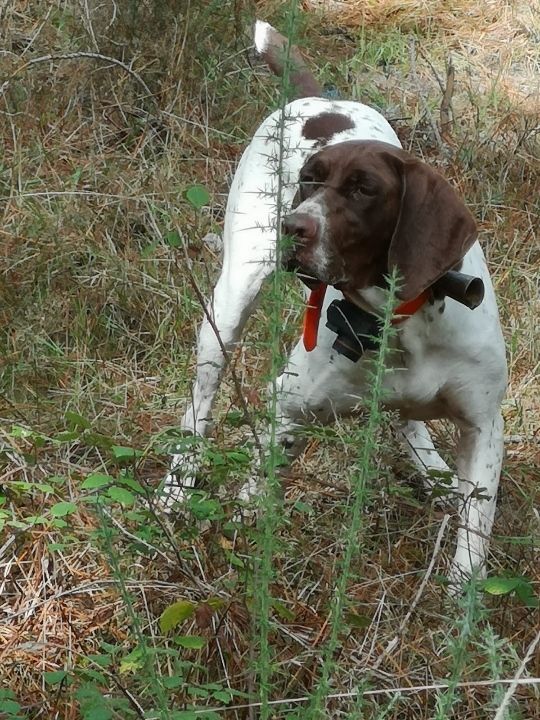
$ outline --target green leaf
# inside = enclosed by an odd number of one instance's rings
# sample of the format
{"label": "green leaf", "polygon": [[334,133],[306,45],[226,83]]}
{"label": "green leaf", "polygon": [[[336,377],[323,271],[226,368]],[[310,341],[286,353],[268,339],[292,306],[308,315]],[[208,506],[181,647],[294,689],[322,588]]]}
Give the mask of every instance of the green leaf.
{"label": "green leaf", "polygon": [[59,518],[76,512],[77,508],[76,504],[72,502],[63,501],[56,504],[52,506],[50,511],[53,516]]}
{"label": "green leaf", "polygon": [[67,411],[64,416],[66,423],[71,430],[83,430],[91,428],[91,423],[85,418],[79,414],[71,411]]}
{"label": "green leaf", "polygon": [[273,599],[271,601],[271,605],[275,611],[278,616],[285,620],[291,621],[295,619],[295,614],[288,608],[282,603],[277,600]]}
{"label": "green leaf", "polygon": [[64,670],[60,670],[58,671],[54,671],[44,672],[43,675],[45,682],[50,685],[55,685],[61,683],[67,676],[67,672]]}
{"label": "green leaf", "polygon": [[92,680],[97,684],[104,686],[107,686],[108,682],[107,676],[105,674],[91,668],[85,667],[87,668],[78,668],[78,675],[88,681]]}
{"label": "green leaf", "polygon": [[353,628],[358,629],[365,629],[371,625],[371,619],[367,616],[355,613],[355,612],[350,611],[345,614],[345,619],[348,624]]}
{"label": "green leaf", "polygon": [[66,543],[50,543],[47,545],[47,549],[51,552],[60,551],[64,551],[66,547]]}
{"label": "green leaf", "polygon": [[125,461],[129,460],[131,461],[143,455],[142,451],[130,447],[113,445],[111,448],[113,455],[116,460]]}
{"label": "green leaf", "polygon": [[511,578],[496,576],[492,576],[481,582],[481,586],[484,591],[492,595],[505,595],[513,592],[520,583],[521,582],[519,578]]}
{"label": "green leaf", "polygon": [[111,720],[113,716],[112,710],[104,704],[99,705],[87,706],[82,708],[82,714],[83,720]]}
{"label": "green leaf", "polygon": [[536,608],[540,606],[540,602],[539,598],[535,596],[534,591],[532,586],[529,582],[525,580],[521,580],[515,590],[517,596],[523,604],[527,607],[532,608]]}
{"label": "green leaf", "polygon": [[86,656],[88,661],[92,662],[102,667],[106,667],[112,664],[112,659],[111,655],[107,654],[91,654]]}
{"label": "green leaf", "polygon": [[110,450],[113,444],[110,438],[106,436],[99,433],[93,432],[87,432],[84,439],[87,446],[92,447],[96,447],[105,450]]}
{"label": "green leaf", "polygon": [[80,434],[78,430],[65,430],[67,431],[62,431],[55,435],[52,439],[56,442],[63,443],[70,442],[79,438]]}
{"label": "green leaf", "polygon": [[177,230],[173,230],[166,233],[165,238],[166,243],[171,247],[176,248],[182,246],[182,239],[180,235]]}
{"label": "green leaf", "polygon": [[26,522],[24,522],[16,520],[12,520],[7,523],[8,525],[17,529],[25,530],[29,528],[31,526]]}
{"label": "green leaf", "polygon": [[100,647],[106,651],[106,652],[114,654],[122,651],[122,647],[119,645],[115,645],[102,640],[100,643]]}
{"label": "green leaf", "polygon": [[206,640],[204,638],[196,636],[178,636],[174,638],[174,642],[184,648],[189,649],[199,649],[203,648],[206,644]]}
{"label": "green leaf", "polygon": [[235,464],[245,465],[249,464],[251,459],[249,454],[245,452],[241,451],[227,451],[227,458]]}
{"label": "green leaf", "polygon": [[113,500],[118,502],[123,505],[132,505],[135,501],[135,496],[129,491],[122,487],[114,486],[109,488],[107,492],[108,496]]}
{"label": "green leaf", "polygon": [[15,438],[24,439],[31,438],[34,436],[34,432],[31,430],[18,425],[12,425],[10,435]]}
{"label": "green leaf", "polygon": [[144,666],[145,659],[144,656],[144,650],[142,647],[138,646],[120,661],[119,672],[122,674],[139,670]]}
{"label": "green leaf", "polygon": [[202,496],[199,494],[192,494],[188,501],[188,507],[197,520],[212,520],[222,518],[224,514],[221,504],[216,500]]}
{"label": "green leaf", "polygon": [[69,525],[66,521],[61,518],[57,518],[52,521],[52,525],[56,528],[61,529],[65,528]]}
{"label": "green leaf", "polygon": [[93,473],[86,478],[81,485],[81,489],[86,490],[90,490],[100,488],[106,485],[111,484],[115,482],[114,478],[104,473],[97,472]]}
{"label": "green leaf", "polygon": [[187,189],[186,194],[186,198],[190,203],[194,207],[199,210],[204,206],[209,204],[210,200],[210,196],[208,192],[204,186],[198,185],[194,185]]}
{"label": "green leaf", "polygon": [[21,705],[17,702],[13,700],[9,699],[0,700],[0,712],[5,713],[8,717],[15,715],[21,709]]}
{"label": "green leaf", "polygon": [[63,476],[57,475],[53,475],[48,477],[48,480],[50,484],[62,486],[66,485],[67,481],[67,478]]}
{"label": "green leaf", "polygon": [[298,500],[294,503],[293,510],[299,513],[304,513],[310,515],[314,515],[314,510],[313,506],[302,501]]}
{"label": "green leaf", "polygon": [[165,609],[160,618],[160,629],[165,634],[193,615],[197,606],[195,603],[185,600],[181,600],[171,605]]}
{"label": "green leaf", "polygon": [[246,422],[246,416],[244,412],[235,410],[229,410],[226,416],[225,421],[226,424],[233,427],[239,427]]}
{"label": "green leaf", "polygon": [[73,184],[73,187],[76,187],[80,179],[83,172],[83,168],[78,168],[72,173],[71,178],[71,180]]}
{"label": "green leaf", "polygon": [[157,240],[149,244],[142,249],[140,254],[143,259],[146,259],[152,255],[155,251],[158,246],[159,242]]}
{"label": "green leaf", "polygon": [[135,492],[139,494],[145,494],[145,491],[141,484],[134,479],[131,475],[120,474],[116,481],[119,485],[120,484],[124,485],[130,488]]}
{"label": "green leaf", "polygon": [[213,692],[212,697],[222,703],[227,704],[231,702],[232,697],[231,693],[230,693],[225,690],[221,690],[219,691]]}
{"label": "green leaf", "polygon": [[184,681],[183,677],[179,676],[171,676],[167,677],[161,677],[161,681],[164,687],[168,689],[175,689],[181,686]]}
{"label": "green leaf", "polygon": [[233,567],[241,568],[245,568],[245,564],[243,560],[234,553],[226,550],[225,554],[228,560]]}
{"label": "green leaf", "polygon": [[224,600],[218,597],[209,597],[205,602],[206,604],[216,611],[217,610],[224,606],[225,604]]}
{"label": "green leaf", "polygon": [[25,491],[31,490],[33,487],[32,483],[31,483],[24,481],[13,481],[10,486],[14,489],[20,490],[24,492]]}
{"label": "green leaf", "polygon": [[34,487],[44,493],[47,494],[54,492],[54,488],[50,485],[45,483],[35,483]]}

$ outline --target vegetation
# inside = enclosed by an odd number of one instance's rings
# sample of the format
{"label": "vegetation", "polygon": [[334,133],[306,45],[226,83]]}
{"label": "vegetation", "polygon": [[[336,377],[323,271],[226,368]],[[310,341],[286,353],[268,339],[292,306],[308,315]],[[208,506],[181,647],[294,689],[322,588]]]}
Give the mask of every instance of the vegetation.
{"label": "vegetation", "polygon": [[[0,4],[0,319],[0,718],[164,719],[227,718],[437,718],[529,720],[538,716],[538,539],[539,307],[539,18],[532,4],[502,2],[375,0],[335,2],[124,0],[103,4],[87,0],[18,0]],[[209,440],[179,437],[177,425],[193,375],[193,347],[202,312],[199,294],[207,295],[220,268],[219,251],[207,238],[220,231],[228,185],[245,143],[266,113],[283,101],[280,87],[246,52],[255,13],[289,32],[318,69],[322,80],[343,94],[375,105],[391,120],[405,147],[441,169],[459,189],[476,215],[499,298],[511,374],[504,410],[507,448],[487,581],[454,600],[444,590],[454,520],[420,496],[379,405],[377,380],[361,419],[312,428],[307,450],[286,474],[284,498],[271,472],[263,520],[256,528],[236,517],[235,493],[246,477],[256,451],[251,428],[266,419],[266,386],[298,332],[303,299],[295,282],[279,273],[270,284],[232,363],[218,401],[216,429]],[[205,480],[180,516],[166,516],[157,503],[172,446],[202,454]],[[451,456],[452,428],[437,422],[432,431]],[[233,375],[244,390],[240,403]]]}

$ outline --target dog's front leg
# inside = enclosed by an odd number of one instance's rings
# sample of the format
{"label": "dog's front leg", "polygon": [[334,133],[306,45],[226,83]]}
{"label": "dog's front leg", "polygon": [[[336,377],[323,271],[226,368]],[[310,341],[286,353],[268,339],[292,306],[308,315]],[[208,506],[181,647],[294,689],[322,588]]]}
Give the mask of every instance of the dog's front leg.
{"label": "dog's front leg", "polygon": [[[268,457],[269,452],[274,452],[274,466],[280,462],[284,466],[296,458],[306,446],[307,438],[303,431],[307,425],[315,421],[327,424],[333,421],[336,416],[349,414],[358,402],[356,385],[347,381],[347,372],[350,368],[350,361],[340,356],[328,361],[335,335],[325,328],[320,328],[317,347],[311,352],[306,352],[302,340],[297,343],[283,372],[276,380],[276,401],[272,408],[276,418],[273,432],[266,431],[263,437],[263,456]],[[259,464],[247,483],[241,489],[239,498],[244,501],[250,501],[263,493],[264,473]],[[337,294],[327,291],[328,296],[324,310]]]}
{"label": "dog's front leg", "polygon": [[[402,420],[394,426],[407,453],[421,475],[425,489],[430,492],[437,488],[439,494],[446,498],[453,498],[458,490],[458,482],[457,477],[438,453],[434,445],[429,431],[424,422],[412,420]],[[447,488],[448,492],[443,492]]]}
{"label": "dog's front leg", "polygon": [[460,526],[458,531],[456,551],[450,573],[450,578],[454,588],[460,587],[464,581],[473,576],[480,577],[485,576],[487,555],[496,507],[496,498],[503,457],[503,419],[499,413],[485,419],[478,426],[461,426],[457,461],[459,480],[459,492],[461,497],[460,516]]}

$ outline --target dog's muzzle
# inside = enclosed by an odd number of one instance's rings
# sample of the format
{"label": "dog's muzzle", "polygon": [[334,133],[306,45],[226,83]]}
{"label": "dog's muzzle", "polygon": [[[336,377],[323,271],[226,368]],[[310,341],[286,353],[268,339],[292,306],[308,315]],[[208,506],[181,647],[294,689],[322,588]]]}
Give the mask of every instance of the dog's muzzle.
{"label": "dog's muzzle", "polygon": [[319,231],[318,221],[308,214],[294,212],[284,217],[282,224],[282,233],[291,238],[291,245],[283,250],[283,267],[288,271],[295,272],[299,278],[308,288],[312,289],[318,285],[320,281],[302,267],[296,256],[298,250],[317,239]]}

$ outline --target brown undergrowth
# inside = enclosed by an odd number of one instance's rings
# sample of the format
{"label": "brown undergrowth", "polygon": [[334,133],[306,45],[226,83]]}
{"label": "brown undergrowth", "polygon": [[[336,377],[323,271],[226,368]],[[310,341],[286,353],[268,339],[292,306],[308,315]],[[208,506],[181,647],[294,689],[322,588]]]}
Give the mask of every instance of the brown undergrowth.
{"label": "brown undergrowth", "polygon": [[[227,710],[227,704],[246,704],[244,696],[212,697],[211,683],[252,694],[252,539],[248,528],[233,539],[225,530],[233,512],[227,503],[246,466],[235,452],[250,440],[228,375],[220,398],[214,439],[205,451],[211,500],[226,495],[209,527],[192,516],[174,521],[146,509],[167,465],[165,429],[174,427],[190,389],[195,331],[202,315],[192,279],[207,293],[219,269],[220,256],[202,241],[209,231],[220,233],[228,184],[243,147],[275,98],[274,82],[245,54],[247,17],[254,12],[281,23],[284,3],[119,2],[108,8],[92,2],[18,2],[0,4],[0,122],[3,150],[0,160],[0,362],[2,401],[0,435],[0,667],[4,684],[14,692],[22,718],[89,718],[79,687],[93,683],[104,697],[122,697],[128,710],[113,706],[111,717],[142,717],[159,693],[153,686],[160,678],[183,677],[181,685],[167,684],[167,708],[220,706],[221,717],[255,717],[245,709]],[[525,576],[538,594],[539,369],[538,96],[540,19],[533,4],[496,2],[302,2],[298,39],[325,82],[335,84],[341,93],[374,104],[393,122],[405,146],[446,172],[474,211],[497,289],[510,366],[510,383],[505,405],[507,451],[490,562],[491,575]],[[439,580],[451,551],[451,533],[443,535],[441,556],[393,652],[383,654],[415,597],[441,525],[441,511],[425,505],[408,483],[410,472],[387,431],[382,430],[377,482],[368,495],[359,553],[349,587],[348,630],[343,634],[333,691],[347,694],[369,677],[369,688],[401,689],[395,708],[385,696],[367,696],[364,717],[434,718],[435,690],[406,691],[450,678],[464,610],[449,601]],[[332,430],[315,429],[304,456],[293,466],[286,483],[286,518],[275,557],[272,621],[276,698],[302,697],[312,690],[328,628],[329,608],[346,515],[358,423],[338,422]],[[474,684],[460,689],[450,718],[492,718],[496,705],[493,686],[474,683],[513,677],[538,627],[538,612],[512,595],[486,596],[459,680]],[[249,325],[246,342],[232,361],[254,415],[262,413],[268,361],[267,297]],[[205,638],[203,649],[189,649],[164,638],[157,620],[164,609],[181,598],[199,605],[181,632]],[[98,471],[139,499],[112,493],[101,507],[82,483]],[[517,687],[511,718],[536,718],[539,693],[526,685]],[[284,319],[286,344],[297,335],[300,291],[291,283]],[[450,59],[456,71],[448,125],[441,126],[440,108]],[[186,190],[197,183],[207,187],[211,200],[201,211],[186,199]],[[358,717],[344,699],[329,703],[329,717]],[[449,453],[454,439],[443,424],[433,428],[440,445]],[[143,645],[152,653],[153,671],[128,654]],[[540,665],[536,654],[523,675],[539,677]],[[290,717],[282,706],[272,717]],[[217,612],[206,601],[219,598]]]}

